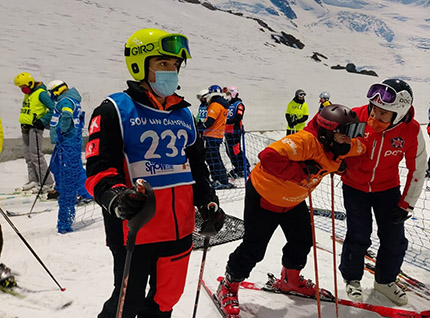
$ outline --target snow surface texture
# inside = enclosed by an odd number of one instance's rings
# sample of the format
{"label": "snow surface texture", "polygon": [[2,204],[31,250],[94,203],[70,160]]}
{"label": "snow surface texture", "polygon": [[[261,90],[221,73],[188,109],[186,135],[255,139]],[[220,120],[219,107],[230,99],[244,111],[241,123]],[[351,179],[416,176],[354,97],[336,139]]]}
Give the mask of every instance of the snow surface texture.
{"label": "snow surface texture", "polygon": [[[24,299],[0,293],[0,318],[57,318],[96,317],[104,302],[111,295],[113,278],[111,254],[105,244],[105,237],[100,207],[92,204],[77,209],[74,232],[63,235],[57,233],[56,228],[58,204],[54,202],[38,202],[34,208],[35,212],[47,209],[53,209],[49,212],[34,214],[30,219],[26,216],[18,216],[10,218],[18,230],[31,246],[58,282],[66,291],[62,292],[2,216],[0,218],[4,236],[4,247],[0,261],[11,268],[20,286],[28,290]],[[285,317],[316,317],[317,313],[316,301],[241,289],[239,296],[241,303],[247,313],[244,317],[278,318]],[[184,318],[192,315],[202,253],[201,249],[192,252],[184,294],[172,313],[174,318]],[[286,241],[279,228],[272,238],[264,260],[255,267],[249,279],[261,285],[265,283],[267,271],[279,275],[281,268],[281,250]],[[211,288],[215,290],[217,277],[223,275],[228,256],[241,241],[235,241],[227,244],[211,247],[207,255],[204,279]],[[11,192],[26,181],[25,163],[23,159],[0,163],[1,192]],[[320,286],[329,289],[334,293],[333,276],[333,257],[331,253],[321,250],[317,250]],[[365,271],[362,283],[365,302],[387,306],[394,306],[389,300],[373,291],[373,276]],[[4,210],[28,212],[35,196],[2,200],[6,195],[0,195],[0,207]],[[197,317],[202,318],[218,317],[219,315],[206,293],[202,290]],[[402,270],[430,286],[430,277],[427,272],[405,262]],[[363,310],[339,306],[339,317],[378,317],[378,315]],[[410,304],[401,308],[420,312],[429,309],[429,303],[409,292]],[[243,219],[243,200],[232,202],[221,202],[222,207],[227,213]],[[332,251],[332,243],[329,233],[317,229],[316,233],[318,245]],[[314,279],[313,253],[310,252],[306,268],[302,271],[306,278]],[[323,317],[335,317],[335,305],[331,303],[322,303]],[[346,298],[345,287],[337,270],[339,297]],[[341,246],[336,244],[336,261],[338,266]]]}

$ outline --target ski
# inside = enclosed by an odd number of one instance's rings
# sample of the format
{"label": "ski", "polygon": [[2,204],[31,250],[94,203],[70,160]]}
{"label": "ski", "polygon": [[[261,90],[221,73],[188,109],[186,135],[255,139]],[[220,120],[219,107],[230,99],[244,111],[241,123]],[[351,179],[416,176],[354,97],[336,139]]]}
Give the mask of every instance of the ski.
{"label": "ski", "polygon": [[14,195],[18,196],[23,195],[28,195],[33,194],[32,190],[24,190],[26,191],[21,190],[18,188],[13,191],[9,192],[0,192],[0,196],[10,196]]}
{"label": "ski", "polygon": [[[415,293],[420,293],[427,299],[430,295],[430,288],[425,285],[425,284],[418,280],[405,273],[401,270],[398,276],[398,278],[402,279],[402,282],[412,289],[413,289]],[[370,250],[368,250],[365,256],[365,258],[373,262],[374,263],[376,263],[376,254]],[[344,240],[340,236],[336,235],[335,239],[339,244],[343,244]],[[398,283],[396,284],[400,287]],[[365,268],[366,270],[366,265]]]}
{"label": "ski", "polygon": [[0,292],[1,292],[12,295],[13,296],[20,298],[24,298],[26,297],[22,294],[18,292],[11,288],[5,287],[0,285]]}
{"label": "ski", "polygon": [[[395,283],[398,287],[404,291],[407,291],[415,293],[418,296],[427,300],[430,300],[429,296],[422,294],[422,291],[417,287],[408,283],[404,283],[400,282],[400,275]],[[371,264],[366,262],[363,269],[374,275],[375,271],[375,267]],[[332,254],[332,251],[320,246],[321,245],[317,245],[317,248]],[[368,256],[366,256],[366,259],[370,259]],[[371,259],[374,262],[376,261],[372,259]]]}
{"label": "ski", "polygon": [[[322,216],[331,218],[332,214],[332,211],[327,209],[323,209],[315,208],[314,211],[314,215]],[[345,220],[346,218],[346,213],[344,212],[338,211],[334,211],[334,218],[338,220]]]}
{"label": "ski", "polygon": [[20,194],[0,194],[0,201],[7,200],[19,199],[31,197],[33,195],[30,193],[24,193]]}
{"label": "ski", "polygon": [[[403,279],[406,283],[418,288],[425,290],[425,293],[430,296],[430,288],[427,286],[422,282],[412,277],[401,270],[400,269],[399,277]],[[376,254],[372,251],[368,250],[366,255],[365,256],[366,258],[374,263],[376,263]]]}
{"label": "ski", "polygon": [[[384,317],[393,318],[409,317],[418,318],[430,318],[430,311],[424,311],[419,313],[413,311],[394,308],[377,305],[374,305],[361,302],[354,302],[350,300],[342,299],[338,298],[338,304],[365,310],[373,312],[378,314]],[[240,287],[244,289],[249,289],[258,291],[262,291],[271,292],[288,296],[296,296],[303,297],[296,294],[288,294],[277,291],[272,290],[257,286],[254,282],[244,281],[240,283]],[[218,277],[218,282],[224,278],[222,276]],[[302,296],[309,299],[313,299],[312,297]],[[332,301],[329,302],[335,302],[334,296]],[[268,275],[274,275],[269,273]],[[271,279],[269,276],[269,281]]]}
{"label": "ski", "polygon": [[[30,215],[30,213],[28,212],[21,212],[6,210],[7,215],[11,217],[20,216],[26,216]],[[52,208],[45,208],[47,209],[36,211],[32,211],[31,214],[40,214],[41,213],[54,211],[53,210]]]}
{"label": "ski", "polygon": [[[412,292],[418,296],[428,301],[430,301],[430,295],[429,295],[425,293],[423,294],[421,289],[412,285],[405,283],[400,282],[400,278],[398,276],[396,283],[397,286],[404,291]],[[374,275],[375,271],[375,265],[366,262],[364,267],[366,271],[367,271]]]}

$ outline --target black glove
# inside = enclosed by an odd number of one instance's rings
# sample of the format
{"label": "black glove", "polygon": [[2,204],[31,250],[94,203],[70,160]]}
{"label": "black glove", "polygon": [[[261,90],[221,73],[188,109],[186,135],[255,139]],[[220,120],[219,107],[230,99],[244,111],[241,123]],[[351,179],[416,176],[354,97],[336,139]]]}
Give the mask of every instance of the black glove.
{"label": "black glove", "polygon": [[[315,175],[317,174],[322,170],[322,166],[320,164],[313,160],[308,160],[304,161],[305,166],[303,169],[304,173],[308,175]],[[322,173],[324,172],[326,171],[322,171]]]}
{"label": "black glove", "polygon": [[337,171],[338,174],[344,174],[346,170],[347,166],[346,168],[346,164],[344,160],[342,160],[340,165]]}
{"label": "black glove", "polygon": [[43,123],[40,119],[38,119],[34,121],[33,124],[33,125],[36,129],[43,130],[45,129],[45,127]]}
{"label": "black glove", "polygon": [[109,213],[121,219],[125,219],[129,220],[141,211],[145,205],[147,200],[147,195],[139,192],[134,189],[130,188],[122,187],[117,187],[109,190],[104,193],[102,199],[103,206],[107,209]]}
{"label": "black glove", "polygon": [[392,222],[395,224],[400,224],[404,222],[412,216],[412,215],[407,213],[409,212],[405,210],[397,206],[396,206],[393,211],[392,218]]}
{"label": "black glove", "polygon": [[206,205],[200,206],[198,209],[204,221],[201,228],[200,234],[204,236],[209,237],[214,235],[220,231],[223,226],[225,219],[225,212],[220,208],[216,202],[211,202]]}

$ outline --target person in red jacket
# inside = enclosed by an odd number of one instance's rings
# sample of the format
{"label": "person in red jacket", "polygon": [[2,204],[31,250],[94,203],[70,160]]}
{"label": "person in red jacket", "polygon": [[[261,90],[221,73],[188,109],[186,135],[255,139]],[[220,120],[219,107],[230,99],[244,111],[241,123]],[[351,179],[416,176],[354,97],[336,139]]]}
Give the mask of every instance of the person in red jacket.
{"label": "person in red jacket", "polygon": [[365,150],[364,145],[355,137],[364,131],[364,123],[360,123],[356,114],[343,105],[332,105],[326,107],[314,117],[305,129],[294,134],[288,135],[266,147],[259,155],[260,162],[252,169],[246,185],[244,212],[245,231],[243,241],[229,257],[224,278],[219,285],[216,296],[224,312],[230,315],[239,315],[240,309],[237,295],[240,282],[249,276],[251,271],[257,263],[263,260],[269,240],[279,225],[288,241],[283,248],[281,279],[275,287],[284,292],[290,292],[315,297],[317,287],[309,280],[305,280],[299,273],[305,267],[308,254],[312,246],[312,231],[309,210],[305,200],[308,196],[308,191],[314,190],[326,174],[343,170],[343,158],[361,155]]}
{"label": "person in red jacket", "polygon": [[218,206],[218,199],[209,181],[209,172],[206,165],[204,144],[196,129],[194,118],[189,109],[190,104],[175,93],[178,86],[178,73],[183,62],[191,58],[187,38],[180,34],[172,34],[156,29],[143,29],[134,33],[125,44],[125,59],[129,72],[136,81],[127,81],[127,91],[111,94],[93,112],[89,126],[89,140],[86,147],[87,175],[86,188],[102,208],[107,242],[113,256],[114,274],[114,289],[110,298],[106,301],[98,318],[115,318],[117,309],[126,255],[125,243],[128,235],[127,222],[139,213],[145,213],[146,196],[133,189],[137,179],[143,178],[153,187],[156,203],[155,216],[137,232],[136,243],[131,264],[122,318],[145,317],[171,317],[173,306],[179,301],[184,289],[189,259],[192,248],[192,235],[195,225],[195,205],[199,210],[203,219],[208,219],[209,205],[214,206],[215,229],[219,231],[224,221],[224,212]]}
{"label": "person in red jacket", "polygon": [[[424,139],[418,122],[414,120],[413,97],[412,89],[405,81],[398,79],[387,79],[370,87],[367,96],[369,104],[353,109],[361,121],[367,122],[365,134],[360,140],[366,145],[367,151],[365,155],[353,158],[346,158],[345,163],[348,168],[342,177],[344,203],[347,215],[347,231],[339,268],[346,283],[346,290],[349,297],[357,301],[362,301],[362,292],[360,283],[363,273],[365,255],[372,242],[370,238],[372,231],[372,209],[378,228],[377,232],[380,242],[376,262],[374,288],[398,305],[405,305],[408,301],[406,293],[399,289],[395,283],[409,242],[405,237],[404,222],[409,218],[423,187],[427,158]],[[400,189],[399,164],[405,158],[408,174],[402,193]]]}

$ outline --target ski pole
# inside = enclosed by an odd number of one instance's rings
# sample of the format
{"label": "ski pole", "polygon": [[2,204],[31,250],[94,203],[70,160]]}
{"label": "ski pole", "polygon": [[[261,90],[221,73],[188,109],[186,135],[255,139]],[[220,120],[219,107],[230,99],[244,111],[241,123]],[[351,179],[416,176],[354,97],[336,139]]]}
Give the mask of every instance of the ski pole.
{"label": "ski pole", "polygon": [[317,257],[316,238],[315,229],[314,218],[314,214],[312,200],[311,192],[310,179],[310,174],[308,174],[307,179],[307,185],[309,200],[310,216],[311,220],[312,236],[313,242],[314,264],[315,271],[316,291],[317,300],[318,314],[318,318],[321,318],[321,307],[320,294],[319,285],[318,270]]}
{"label": "ski pole", "polygon": [[136,191],[140,192],[147,195],[147,200],[143,209],[126,223],[129,230],[127,237],[126,246],[127,251],[126,255],[121,286],[119,298],[117,307],[116,318],[122,318],[124,306],[130,271],[132,256],[134,251],[137,232],[155,215],[156,207],[155,196],[152,188],[149,183],[142,179],[137,179],[135,187]]}
{"label": "ski pole", "polygon": [[209,247],[210,239],[216,232],[214,222],[214,214],[218,207],[216,203],[210,203],[208,206],[208,220],[205,227],[202,224],[202,229],[200,233],[205,237],[204,240],[203,252],[198,282],[195,301],[194,305],[194,309],[192,318],[195,318],[197,311],[200,292],[202,283],[205,264],[207,252]]}
{"label": "ski pole", "polygon": [[43,180],[41,184],[38,192],[35,199],[34,200],[30,210],[28,214],[28,218],[31,218],[31,214],[36,203],[40,196],[42,192],[42,189],[50,173],[51,167],[51,165],[55,158],[58,152],[57,145],[56,146],[54,149],[54,152],[51,158],[50,163],[47,169]]}
{"label": "ski pole", "polygon": [[240,137],[242,141],[241,145],[242,147],[242,160],[243,164],[244,178],[245,182],[246,182],[248,175],[248,161],[246,155],[246,151],[245,136],[245,132],[243,124],[239,133],[241,134],[241,137]]}
{"label": "ski pole", "polygon": [[61,286],[54,277],[39,257],[33,249],[18,230],[10,219],[4,211],[0,208],[0,212],[9,224],[20,238],[35,257],[41,265],[53,280],[60,289],[61,291],[65,291],[66,289]]}
{"label": "ski pole", "polygon": [[335,217],[334,196],[334,173],[330,173],[331,179],[331,206],[332,228],[332,238],[333,258],[333,262],[334,280],[335,302],[336,314],[336,318],[338,317],[338,299],[337,280],[337,276],[336,255],[336,242],[334,238],[335,236]]}

